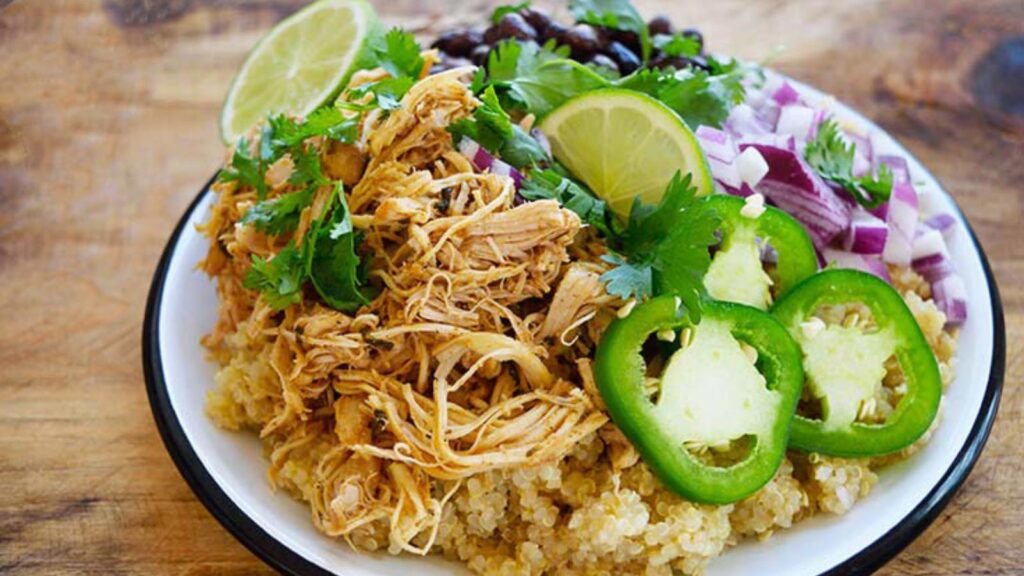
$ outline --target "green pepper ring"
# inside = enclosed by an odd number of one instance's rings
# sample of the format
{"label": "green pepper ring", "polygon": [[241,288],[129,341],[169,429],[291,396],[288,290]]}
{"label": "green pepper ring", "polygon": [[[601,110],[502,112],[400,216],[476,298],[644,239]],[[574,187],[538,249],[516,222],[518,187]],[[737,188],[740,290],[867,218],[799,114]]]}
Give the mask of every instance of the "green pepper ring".
{"label": "green pepper ring", "polygon": [[907,393],[884,423],[879,425],[854,423],[845,429],[825,430],[821,421],[796,415],[789,445],[798,450],[844,457],[880,456],[901,450],[920,438],[929,428],[937,413],[942,393],[942,386],[937,361],[919,325],[899,293],[886,282],[870,274],[854,270],[834,269],[824,271],[805,280],[777,302],[770,312],[791,330],[800,330],[799,325],[821,305],[860,302],[868,307],[880,328],[893,326],[897,340],[896,357],[907,379]]}
{"label": "green pepper ring", "polygon": [[603,336],[595,357],[595,376],[602,396],[615,423],[633,443],[646,462],[669,489],[689,500],[711,504],[725,504],[737,501],[754,493],[774,477],[786,450],[790,426],[804,380],[800,348],[783,326],[767,313],[752,307],[728,302],[708,301],[704,304],[704,316],[728,322],[735,336],[758,350],[757,369],[765,376],[769,389],[779,392],[782,397],[769,439],[758,437],[746,458],[737,464],[723,468],[708,466],[694,459],[683,446],[684,439],[673,438],[660,428],[650,413],[653,405],[643,390],[646,363],[641,354],[641,347],[652,333],[691,326],[688,315],[675,297],[661,296],[639,305],[625,318],[612,323]]}
{"label": "green pepper ring", "polygon": [[740,214],[747,201],[738,197],[718,194],[706,197],[703,201],[721,217],[720,229],[725,243],[738,226],[752,226],[759,237],[764,238],[775,248],[778,256],[776,297],[780,298],[791,289],[818,271],[818,260],[813,244],[803,225],[784,211],[767,205],[764,212],[755,218],[749,218]]}

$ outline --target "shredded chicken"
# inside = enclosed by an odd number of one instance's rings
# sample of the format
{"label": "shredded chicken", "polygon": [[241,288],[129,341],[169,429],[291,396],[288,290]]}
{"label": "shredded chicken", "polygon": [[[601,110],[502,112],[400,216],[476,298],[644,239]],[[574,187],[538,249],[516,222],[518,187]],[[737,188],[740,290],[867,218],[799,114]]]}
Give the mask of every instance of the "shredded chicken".
{"label": "shredded chicken", "polygon": [[[446,126],[471,114],[478,103],[466,86],[466,68],[423,78],[408,92],[398,110],[363,117],[359,145],[321,144],[321,159],[328,175],[346,182],[353,223],[362,232],[361,257],[369,260],[370,279],[383,289],[371,304],[349,315],[327,307],[311,295],[281,311],[272,310],[257,293],[241,285],[253,255],[272,257],[291,237],[272,238],[238,222],[257,195],[233,182],[216,183],[218,199],[203,230],[212,244],[202,268],[216,279],[221,304],[217,326],[203,342],[223,365],[211,406],[231,405],[225,426],[257,428],[269,448],[271,482],[309,502],[315,525],[327,535],[349,538],[355,531],[385,528],[390,550],[428,553],[446,502],[464,479],[493,469],[558,460],[582,438],[599,430],[616,446],[621,433],[607,427],[587,360],[600,333],[623,302],[607,294],[601,281],[603,249],[574,213],[549,200],[518,204],[512,179],[478,171],[454,148]],[[292,161],[284,158],[267,171],[272,196],[288,192]],[[329,196],[323,189],[301,216],[294,240],[298,242]],[[381,78],[380,71],[357,74],[351,86]],[[297,472],[295,462],[311,463],[312,475]],[[623,448],[619,459],[623,464],[636,457]]]}

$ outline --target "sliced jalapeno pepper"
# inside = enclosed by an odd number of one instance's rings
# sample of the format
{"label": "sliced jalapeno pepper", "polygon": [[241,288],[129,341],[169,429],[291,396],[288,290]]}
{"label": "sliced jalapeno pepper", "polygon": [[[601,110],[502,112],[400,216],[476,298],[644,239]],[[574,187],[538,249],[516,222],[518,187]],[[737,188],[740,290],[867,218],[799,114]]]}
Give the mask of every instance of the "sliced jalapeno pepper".
{"label": "sliced jalapeno pepper", "polygon": [[[702,200],[721,217],[722,240],[719,249],[713,258],[704,280],[708,293],[715,299],[742,303],[766,310],[772,302],[772,284],[776,299],[818,270],[818,261],[810,238],[802,225],[783,211],[772,207],[764,207],[764,212],[744,215],[745,199],[724,195],[713,195]],[[762,267],[759,242],[767,243],[774,249],[777,256],[774,283]]]}
{"label": "sliced jalapeno pepper", "polygon": [[[936,415],[941,397],[942,385],[936,358],[914,317],[898,292],[881,279],[858,270],[825,270],[805,280],[776,303],[771,311],[797,340],[802,348],[807,381],[811,394],[821,401],[822,418],[812,419],[798,414],[794,421],[790,446],[797,449],[844,457],[863,457],[884,455],[907,447],[927,431]],[[906,392],[882,424],[857,423],[863,403],[872,399],[886,374],[886,360],[896,356],[905,378]],[[827,325],[811,318],[821,306],[860,303],[870,310],[874,327],[868,330],[853,326]]]}
{"label": "sliced jalapeno pepper", "polygon": [[[790,425],[798,401],[803,380],[800,349],[781,324],[769,314],[745,305],[713,301],[705,303],[700,324],[693,326],[678,299],[664,295],[637,306],[628,316],[612,323],[603,336],[596,353],[595,372],[597,383],[613,420],[628,437],[663,483],[677,494],[694,501],[719,504],[737,501],[755,492],[773,477],[785,453]],[[641,349],[651,334],[688,328],[693,338],[671,355],[658,379],[657,390],[652,391]],[[731,464],[722,467],[700,459],[691,450],[742,444],[746,450],[737,450]]]}

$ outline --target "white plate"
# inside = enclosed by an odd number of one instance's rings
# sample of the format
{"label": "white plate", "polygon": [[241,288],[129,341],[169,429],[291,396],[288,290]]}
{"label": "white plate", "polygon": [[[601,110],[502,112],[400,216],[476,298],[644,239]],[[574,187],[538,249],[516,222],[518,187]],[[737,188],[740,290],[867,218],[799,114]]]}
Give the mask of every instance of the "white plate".
{"label": "white plate", "polygon": [[[204,412],[205,395],[214,385],[215,365],[206,359],[198,340],[215,324],[217,300],[213,283],[194,267],[207,251],[207,241],[194,227],[206,219],[213,196],[205,187],[177,226],[156,271],[148,301],[143,338],[144,369],[153,413],[166,445],[183,476],[212,514],[248,548],[280,572],[297,575],[318,574],[421,576],[466,573],[459,565],[434,558],[354,553],[345,543],[323,536],[313,528],[307,505],[272,491],[266,479],[267,463],[254,434],[227,432],[216,427]],[[778,533],[765,543],[745,542],[712,561],[707,576],[750,575],[753,565],[760,576],[868,573],[885,563],[928,526],[963,482],[982,450],[997,410],[1005,362],[1005,335],[998,291],[982,249],[959,209],[930,173],[900,145],[866,119],[842,104],[834,103],[834,114],[875,133],[876,153],[895,153],[906,157],[920,192],[959,219],[949,247],[955,266],[966,282],[969,318],[960,336],[955,379],[947,393],[942,424],[923,451],[883,471],[873,492],[843,517],[820,516]],[[824,97],[821,93],[801,85],[801,92],[814,102]]]}

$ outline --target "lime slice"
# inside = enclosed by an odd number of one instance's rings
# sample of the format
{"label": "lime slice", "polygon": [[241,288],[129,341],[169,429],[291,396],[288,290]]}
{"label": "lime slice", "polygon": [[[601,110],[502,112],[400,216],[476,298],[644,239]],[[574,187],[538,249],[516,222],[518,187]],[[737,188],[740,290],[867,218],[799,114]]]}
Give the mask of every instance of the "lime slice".
{"label": "lime slice", "polygon": [[380,27],[373,9],[363,0],[321,0],[310,5],[277,24],[254,48],[247,58],[230,89],[221,116],[221,134],[226,143],[233,143],[270,114],[289,113],[305,116],[337,94],[354,71],[369,64],[372,53],[369,43]]}
{"label": "lime slice", "polygon": [[713,190],[712,178],[705,158],[694,135],[677,114],[656,100],[641,93],[622,89],[604,89],[583,94],[568,101],[545,118],[539,127],[550,141],[554,157],[607,203],[613,212],[622,218],[627,219],[635,197],[649,204],[657,203],[675,172],[691,173],[699,195],[710,194]]}

